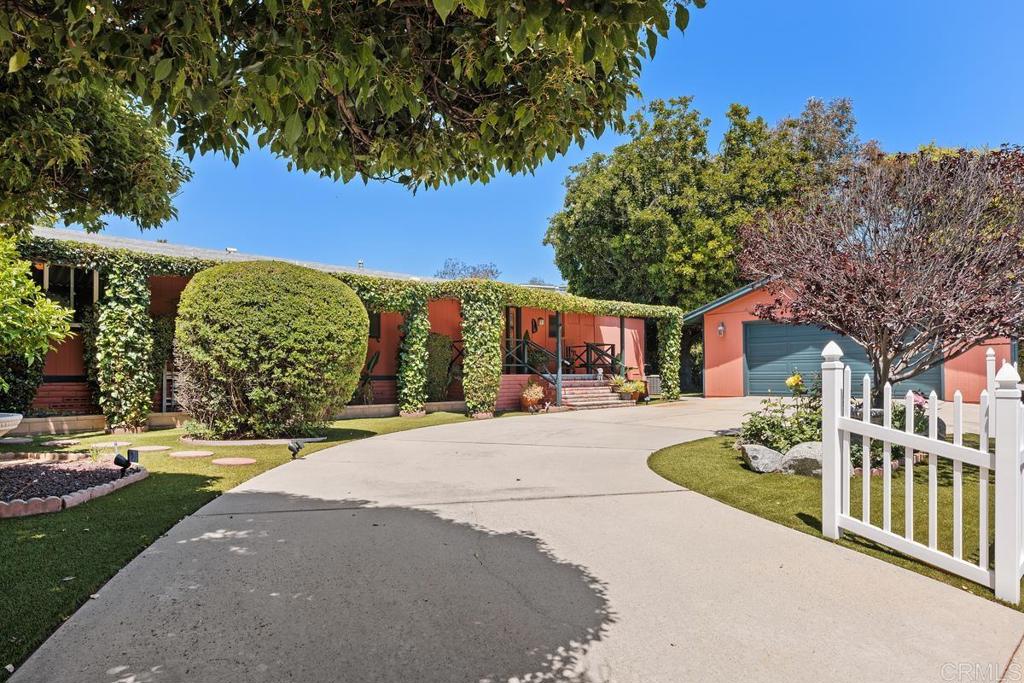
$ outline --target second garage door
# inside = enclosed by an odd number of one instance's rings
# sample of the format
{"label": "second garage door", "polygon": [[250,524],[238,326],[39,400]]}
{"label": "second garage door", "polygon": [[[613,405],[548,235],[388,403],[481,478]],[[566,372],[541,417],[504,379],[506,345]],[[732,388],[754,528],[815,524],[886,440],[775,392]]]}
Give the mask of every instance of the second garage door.
{"label": "second garage door", "polygon": [[[830,341],[835,341],[843,351],[843,361],[851,366],[853,374],[853,395],[860,395],[861,378],[871,370],[866,355],[862,348],[845,337],[816,327],[747,321],[744,325],[745,390],[748,395],[789,394],[785,381],[794,371],[800,371],[808,385],[820,380],[821,350]],[[941,364],[896,387],[897,396],[911,389],[927,393],[934,390],[941,396]]]}

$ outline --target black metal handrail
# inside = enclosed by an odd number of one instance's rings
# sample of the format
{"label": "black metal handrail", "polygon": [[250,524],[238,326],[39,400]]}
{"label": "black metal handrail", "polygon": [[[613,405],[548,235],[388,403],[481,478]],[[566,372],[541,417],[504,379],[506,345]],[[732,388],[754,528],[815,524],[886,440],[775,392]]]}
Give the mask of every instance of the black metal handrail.
{"label": "black metal handrail", "polygon": [[[558,359],[556,354],[543,346],[529,339],[507,339],[503,364],[503,372],[510,374],[517,372],[530,372],[549,380],[553,373],[552,366],[557,366]],[[563,372],[566,368],[571,369],[571,365],[563,358]]]}
{"label": "black metal handrail", "polygon": [[621,365],[619,358],[615,354],[615,344],[585,342],[584,345],[566,346],[566,357],[572,370],[582,368],[588,374],[595,374],[598,368],[610,374],[618,372]]}

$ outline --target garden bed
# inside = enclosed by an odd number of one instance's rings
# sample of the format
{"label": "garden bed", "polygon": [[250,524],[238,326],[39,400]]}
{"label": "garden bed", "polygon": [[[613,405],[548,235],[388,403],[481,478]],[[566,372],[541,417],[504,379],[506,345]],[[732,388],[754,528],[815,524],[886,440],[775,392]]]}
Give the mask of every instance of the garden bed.
{"label": "garden bed", "polygon": [[20,517],[37,514],[57,512],[108,493],[145,478],[147,471],[134,465],[122,477],[122,470],[109,460],[97,461],[89,459],[46,461],[35,458],[0,463],[0,518]]}

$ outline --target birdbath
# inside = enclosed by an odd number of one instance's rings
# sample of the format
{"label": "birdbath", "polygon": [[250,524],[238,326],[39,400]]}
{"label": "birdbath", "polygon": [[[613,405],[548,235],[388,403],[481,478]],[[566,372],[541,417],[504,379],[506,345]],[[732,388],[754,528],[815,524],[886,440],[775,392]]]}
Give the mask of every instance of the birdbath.
{"label": "birdbath", "polygon": [[0,438],[14,429],[19,425],[23,418],[22,414],[14,413],[6,413],[0,412]]}

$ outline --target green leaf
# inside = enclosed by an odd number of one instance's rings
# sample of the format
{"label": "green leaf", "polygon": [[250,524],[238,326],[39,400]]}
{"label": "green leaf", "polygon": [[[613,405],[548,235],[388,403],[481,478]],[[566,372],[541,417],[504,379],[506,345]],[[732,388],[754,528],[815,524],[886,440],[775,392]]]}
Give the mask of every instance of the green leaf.
{"label": "green leaf", "polygon": [[154,78],[156,81],[160,81],[166,78],[170,74],[173,64],[173,60],[169,58],[165,58],[159,62],[154,72]]}
{"label": "green leaf", "polygon": [[302,131],[302,122],[299,114],[297,111],[290,116],[285,127],[285,139],[288,144],[294,144],[298,139]]}
{"label": "green leaf", "polygon": [[706,7],[706,0],[694,0],[694,3],[697,8],[702,9]]}
{"label": "green leaf", "polygon": [[9,60],[8,73],[14,73],[18,71],[28,63],[29,57],[27,52],[19,50],[12,55]]}
{"label": "green leaf", "polygon": [[675,24],[680,31],[685,31],[689,22],[689,10],[681,4],[677,3],[675,5]]}
{"label": "green leaf", "polygon": [[457,0],[433,0],[433,5],[435,9],[441,17],[442,21],[446,21],[447,17],[451,14],[457,4]]}
{"label": "green leaf", "polygon": [[310,8],[312,1],[313,0],[302,0],[303,7],[306,11]]}

